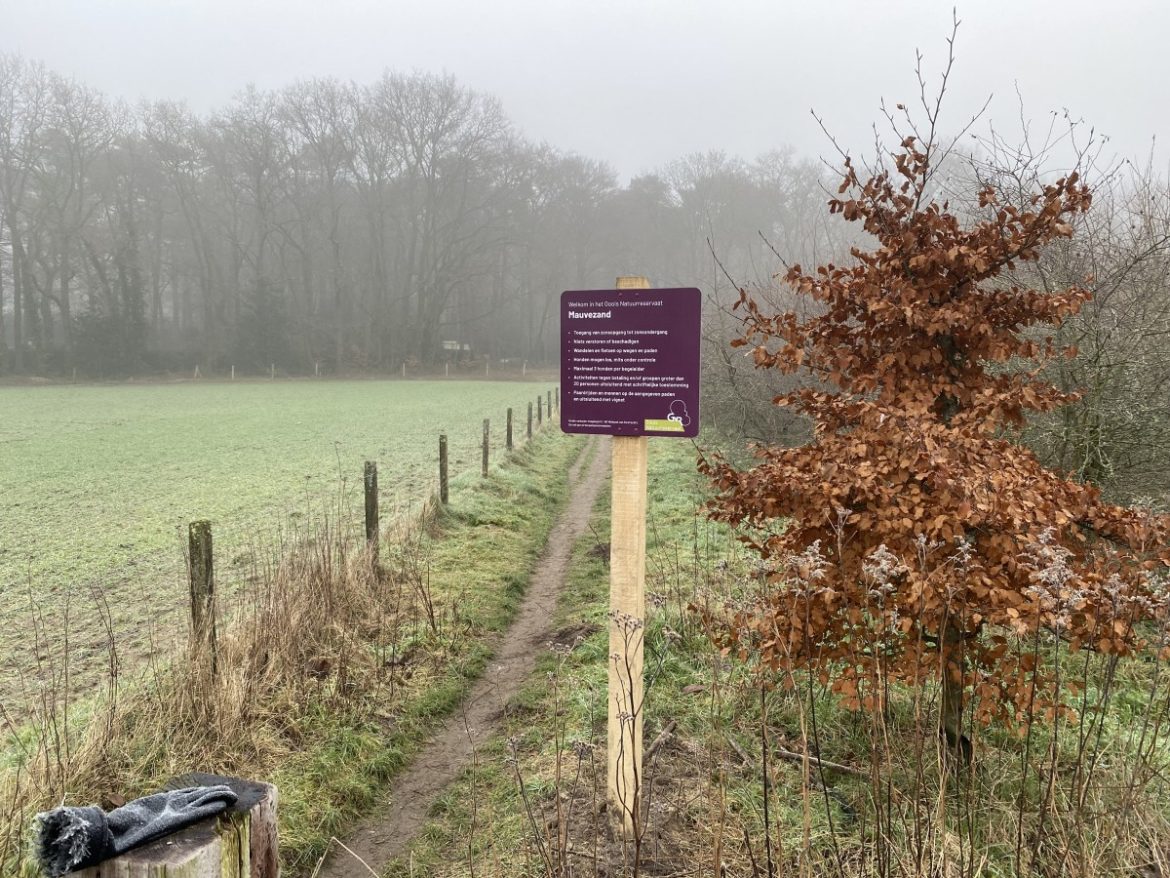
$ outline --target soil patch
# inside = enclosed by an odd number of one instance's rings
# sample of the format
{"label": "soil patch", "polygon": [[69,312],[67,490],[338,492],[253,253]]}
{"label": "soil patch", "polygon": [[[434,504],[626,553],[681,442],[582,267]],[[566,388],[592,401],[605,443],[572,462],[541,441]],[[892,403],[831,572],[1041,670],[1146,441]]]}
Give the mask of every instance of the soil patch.
{"label": "soil patch", "polygon": [[594,623],[583,622],[578,624],[568,626],[557,631],[550,637],[550,642],[558,646],[567,647],[572,647],[601,630],[601,626]]}
{"label": "soil patch", "polygon": [[318,874],[323,878],[369,878],[371,869],[379,875],[390,860],[402,853],[424,824],[429,811],[443,789],[470,763],[474,749],[488,739],[507,702],[516,694],[533,671],[540,646],[556,636],[549,628],[565,579],[574,544],[586,530],[590,516],[609,470],[608,439],[591,439],[568,473],[572,491],[567,507],[555,524],[515,621],[502,638],[497,654],[462,705],[392,786],[387,810],[368,820],[327,857]]}

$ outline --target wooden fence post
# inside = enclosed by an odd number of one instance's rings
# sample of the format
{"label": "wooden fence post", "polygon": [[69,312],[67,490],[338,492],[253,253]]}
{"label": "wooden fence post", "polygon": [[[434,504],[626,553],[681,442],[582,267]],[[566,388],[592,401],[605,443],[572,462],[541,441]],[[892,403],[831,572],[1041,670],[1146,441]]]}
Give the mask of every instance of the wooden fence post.
{"label": "wooden fence post", "polygon": [[546,411],[549,419],[551,422],[553,410],[552,405],[552,391],[548,390],[546,396],[547,400],[546,407]]}
{"label": "wooden fence post", "polygon": [[379,552],[379,507],[377,465],[375,461],[366,461],[364,465],[365,528],[366,542],[372,556],[372,565],[377,568]]}
{"label": "wooden fence post", "polygon": [[511,451],[513,450],[513,409],[509,407],[507,410],[506,421],[506,450]]}
{"label": "wooden fence post", "polygon": [[440,502],[445,506],[448,502],[448,442],[446,434],[440,434],[439,441],[439,470],[440,492]]}
{"label": "wooden fence post", "polygon": [[193,659],[204,653],[209,654],[212,673],[216,673],[217,656],[216,641],[216,614],[214,588],[213,547],[211,525],[209,520],[199,520],[189,524],[189,572]]}
{"label": "wooden fence post", "polygon": [[527,439],[531,440],[533,433],[533,404],[529,400],[527,408]]}
{"label": "wooden fence post", "polygon": [[482,455],[482,476],[487,478],[489,463],[489,435],[490,423],[489,419],[484,419],[483,424]]}
{"label": "wooden fence post", "polygon": [[539,394],[536,400],[537,424],[538,428],[542,425],[543,421],[542,404],[543,406],[543,399]]}

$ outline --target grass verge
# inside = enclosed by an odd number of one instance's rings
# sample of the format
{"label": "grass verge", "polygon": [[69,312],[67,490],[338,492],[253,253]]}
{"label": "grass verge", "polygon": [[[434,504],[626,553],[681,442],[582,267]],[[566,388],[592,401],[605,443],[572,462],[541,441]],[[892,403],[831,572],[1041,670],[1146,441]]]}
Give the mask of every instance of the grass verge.
{"label": "grass verge", "polygon": [[179,661],[156,667],[145,681],[130,684],[118,677],[114,660],[106,693],[67,710],[46,711],[39,726],[9,726],[0,769],[0,872],[32,874],[22,837],[34,812],[61,802],[80,803],[148,793],[173,776],[197,770],[273,780],[281,790],[280,820],[283,868],[293,875],[308,873],[330,841],[377,801],[389,781],[481,672],[493,649],[494,636],[509,623],[567,492],[566,473],[583,442],[548,430],[494,469],[489,480],[466,474],[453,481],[451,505],[428,514],[418,526],[400,526],[382,548],[381,568],[376,572],[364,547],[326,525],[270,560],[242,603],[243,615],[220,640],[216,675],[205,660]]}
{"label": "grass verge", "polygon": [[[410,856],[391,867],[391,878],[598,875],[716,876],[1073,876],[1170,874],[1170,752],[1165,733],[1170,713],[1164,666],[1139,660],[1110,665],[1104,658],[1080,656],[1081,667],[1067,671],[1085,686],[1080,720],[1057,726],[1038,719],[1023,736],[997,729],[972,729],[977,757],[972,767],[942,767],[936,730],[937,690],[893,687],[884,715],[845,710],[822,682],[805,675],[757,675],[712,647],[690,606],[718,607],[748,599],[760,588],[754,561],[726,529],[708,523],[699,508],[707,490],[694,471],[694,450],[684,442],[651,443],[647,579],[645,742],[661,741],[645,762],[642,836],[637,844],[615,843],[607,830],[605,779],[609,519],[606,508],[596,510],[591,533],[576,546],[568,587],[559,610],[558,633],[527,688],[510,704],[502,731],[477,752],[475,762],[440,800]],[[1051,662],[1061,653],[1059,642],[1041,643],[1042,661]]]}

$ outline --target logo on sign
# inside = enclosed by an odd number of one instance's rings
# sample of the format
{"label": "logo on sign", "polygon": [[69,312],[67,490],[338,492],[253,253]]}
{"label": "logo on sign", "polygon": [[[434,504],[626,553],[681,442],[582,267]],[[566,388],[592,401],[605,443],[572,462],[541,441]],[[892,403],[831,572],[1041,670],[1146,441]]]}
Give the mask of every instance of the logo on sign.
{"label": "logo on sign", "polygon": [[644,429],[649,431],[682,433],[690,425],[691,421],[685,402],[676,399],[671,405],[666,418],[660,419],[645,419],[643,423]]}

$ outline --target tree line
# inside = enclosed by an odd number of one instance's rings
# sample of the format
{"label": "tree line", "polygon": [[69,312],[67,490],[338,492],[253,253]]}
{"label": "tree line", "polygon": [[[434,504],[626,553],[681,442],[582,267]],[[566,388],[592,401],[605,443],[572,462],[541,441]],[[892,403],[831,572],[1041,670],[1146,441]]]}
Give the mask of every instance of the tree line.
{"label": "tree line", "polygon": [[269,92],[247,87],[225,108],[201,117],[180,103],[159,102],[130,107],[18,56],[0,56],[0,374],[80,374],[98,377],[168,371],[278,368],[291,374],[394,370],[404,362],[427,367],[444,360],[485,357],[556,363],[558,296],[563,289],[610,287],[617,272],[649,275],[657,285],[696,284],[712,289],[726,283],[713,272],[712,245],[739,277],[767,274],[764,236],[787,247],[808,234],[800,220],[821,202],[821,169],[781,151],[750,163],[718,153],[691,156],[623,184],[605,163],[529,142],[511,124],[499,102],[444,75],[387,73],[365,86],[321,78]]}

